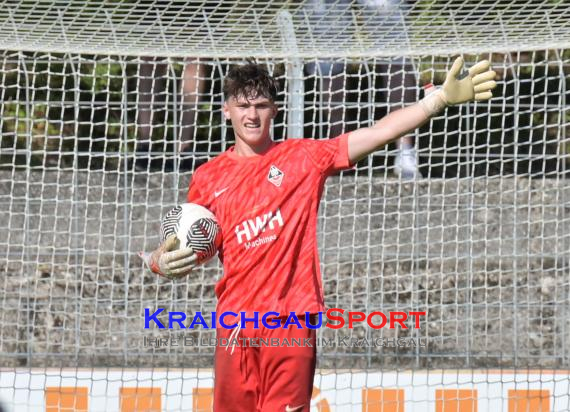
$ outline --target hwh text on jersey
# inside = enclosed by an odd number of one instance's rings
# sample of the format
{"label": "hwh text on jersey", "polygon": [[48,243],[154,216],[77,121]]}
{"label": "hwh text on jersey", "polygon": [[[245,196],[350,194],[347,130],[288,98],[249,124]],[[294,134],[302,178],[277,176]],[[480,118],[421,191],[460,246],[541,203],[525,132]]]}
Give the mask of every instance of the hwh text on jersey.
{"label": "hwh text on jersey", "polygon": [[[274,212],[269,212],[251,219],[248,219],[236,226],[235,231],[239,245],[246,241],[245,247],[248,249],[251,247],[259,246],[261,244],[268,243],[276,239],[277,235],[273,235],[267,238],[261,238],[257,239],[261,232],[265,232],[267,228],[271,229],[275,229],[275,227],[281,227],[285,224],[279,208]],[[253,243],[251,239],[255,239]]]}

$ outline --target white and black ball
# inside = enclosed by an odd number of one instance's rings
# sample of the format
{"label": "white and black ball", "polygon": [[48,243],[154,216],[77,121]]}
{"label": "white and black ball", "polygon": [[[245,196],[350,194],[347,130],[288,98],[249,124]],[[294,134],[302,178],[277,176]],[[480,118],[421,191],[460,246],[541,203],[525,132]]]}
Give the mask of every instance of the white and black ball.
{"label": "white and black ball", "polygon": [[164,217],[161,222],[161,243],[169,237],[173,235],[179,239],[179,248],[191,247],[198,256],[198,263],[203,263],[212,258],[217,252],[222,243],[221,229],[214,214],[204,207],[193,203],[185,203],[171,209]]}

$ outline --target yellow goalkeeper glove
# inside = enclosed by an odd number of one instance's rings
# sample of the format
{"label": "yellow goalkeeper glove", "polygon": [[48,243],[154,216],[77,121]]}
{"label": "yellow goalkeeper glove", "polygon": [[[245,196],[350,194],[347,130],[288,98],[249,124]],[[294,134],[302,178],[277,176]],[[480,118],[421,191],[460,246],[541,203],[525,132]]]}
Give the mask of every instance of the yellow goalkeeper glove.
{"label": "yellow goalkeeper glove", "polygon": [[458,78],[464,65],[463,59],[459,56],[454,62],[447,76],[442,88],[442,96],[447,105],[452,105],[459,104],[474,100],[479,101],[491,99],[492,94],[491,90],[497,86],[494,80],[496,73],[490,69],[490,63],[486,60],[481,61],[470,68],[466,76],[462,78]]}
{"label": "yellow goalkeeper glove", "polygon": [[497,86],[494,80],[496,73],[490,69],[490,63],[486,60],[482,61],[471,67],[467,73],[463,76],[460,75],[464,62],[462,58],[458,57],[454,62],[446,77],[444,84],[439,90],[430,94],[420,101],[422,107],[428,116],[432,116],[436,114],[448,105],[454,105],[468,102],[473,100],[478,101],[488,100],[493,96],[491,90]]}

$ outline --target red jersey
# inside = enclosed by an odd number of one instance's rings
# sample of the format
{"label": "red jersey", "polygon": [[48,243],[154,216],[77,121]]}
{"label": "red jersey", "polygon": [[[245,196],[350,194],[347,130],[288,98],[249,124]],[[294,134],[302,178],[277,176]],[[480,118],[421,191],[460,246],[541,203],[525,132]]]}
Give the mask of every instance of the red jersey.
{"label": "red jersey", "polygon": [[336,172],[351,166],[348,156],[348,135],[344,134],[337,138],[328,140],[292,139],[273,145],[265,154],[251,157],[243,157],[236,154],[233,147],[200,167],[194,172],[186,201],[203,205],[215,214],[222,229],[223,241],[220,254],[225,272],[215,289],[218,300],[217,313],[246,311],[250,317],[253,311],[266,312],[273,311],[287,316],[292,310],[300,314],[307,312],[314,313],[325,310],[316,235],[318,208],[326,178]]}

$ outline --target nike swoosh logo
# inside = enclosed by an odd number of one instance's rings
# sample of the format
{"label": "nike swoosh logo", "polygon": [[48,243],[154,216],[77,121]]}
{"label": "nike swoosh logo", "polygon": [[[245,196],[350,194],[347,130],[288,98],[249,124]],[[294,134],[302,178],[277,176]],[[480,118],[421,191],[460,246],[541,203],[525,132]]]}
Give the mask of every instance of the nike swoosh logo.
{"label": "nike swoosh logo", "polygon": [[305,404],[301,404],[301,405],[294,407],[292,407],[288,405],[286,405],[285,410],[285,412],[292,412],[300,410],[304,405]]}
{"label": "nike swoosh logo", "polygon": [[214,193],[214,197],[216,198],[220,196],[222,194],[227,190],[229,189],[229,187],[225,187],[227,188],[222,189],[219,191],[215,191]]}

